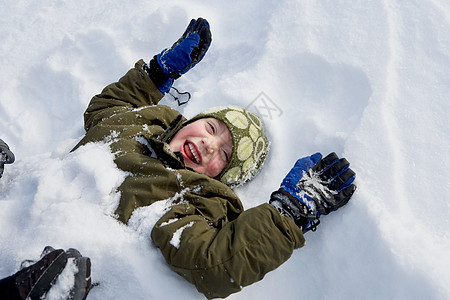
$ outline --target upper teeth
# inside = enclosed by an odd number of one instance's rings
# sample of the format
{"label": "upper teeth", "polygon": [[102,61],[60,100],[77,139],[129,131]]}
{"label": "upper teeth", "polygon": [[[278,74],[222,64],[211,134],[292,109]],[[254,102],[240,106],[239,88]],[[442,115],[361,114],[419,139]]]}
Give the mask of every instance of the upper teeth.
{"label": "upper teeth", "polygon": [[188,145],[190,149],[192,154],[193,154],[195,162],[198,163],[199,163],[199,159],[195,150],[194,151],[194,146],[193,148],[192,144],[188,144]]}

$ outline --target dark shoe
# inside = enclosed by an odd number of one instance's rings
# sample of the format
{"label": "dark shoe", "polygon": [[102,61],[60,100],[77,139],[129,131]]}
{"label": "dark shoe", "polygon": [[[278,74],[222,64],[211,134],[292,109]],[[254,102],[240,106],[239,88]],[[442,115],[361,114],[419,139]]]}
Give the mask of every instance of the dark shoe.
{"label": "dark shoe", "polygon": [[4,164],[9,164],[13,163],[15,159],[14,155],[10,150],[8,146],[4,141],[0,139],[0,177],[1,179],[4,169]]}
{"label": "dark shoe", "polygon": [[75,275],[74,285],[70,292],[69,296],[66,300],[85,300],[88,294],[92,287],[91,282],[91,265],[90,258],[82,256],[78,250],[71,248],[66,252],[68,257],[69,258],[73,258],[78,271]]}
{"label": "dark shoe", "polygon": [[[36,263],[38,261],[36,260],[32,260],[29,259],[21,261],[20,270],[24,269]],[[40,259],[51,252],[55,251],[55,249],[54,248],[50,246],[46,246],[43,250],[40,256]]]}
{"label": "dark shoe", "polygon": [[[62,271],[65,267],[67,262],[67,254],[61,249],[55,250],[52,248],[54,250],[48,249],[50,252],[43,256],[39,261],[32,265],[23,269],[16,274],[15,283],[20,296],[25,300],[28,296],[30,300],[39,299],[46,294],[56,279],[56,278]],[[43,253],[46,252],[45,248]]]}
{"label": "dark shoe", "polygon": [[14,154],[11,152],[8,146],[4,141],[0,139],[0,164],[10,164],[14,162],[15,158]]}

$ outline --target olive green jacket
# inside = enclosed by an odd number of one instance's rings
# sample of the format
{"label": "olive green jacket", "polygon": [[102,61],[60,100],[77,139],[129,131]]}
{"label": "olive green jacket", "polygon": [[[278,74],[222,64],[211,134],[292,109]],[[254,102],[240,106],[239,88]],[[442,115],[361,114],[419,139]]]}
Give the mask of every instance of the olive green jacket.
{"label": "olive green jacket", "polygon": [[144,63],[141,59],[129,72],[116,83],[109,85],[98,95],[92,99],[85,113],[85,124],[86,134],[76,148],[89,142],[100,141],[108,142],[118,167],[129,174],[119,188],[121,198],[116,213],[120,221],[127,223],[134,210],[140,207],[148,206],[157,201],[170,199],[170,207],[153,228],[151,235],[152,240],[161,251],[171,268],[196,286],[198,290],[208,298],[225,297],[263,278],[266,273],[278,267],[290,257],[294,249],[304,246],[304,240],[302,232],[290,218],[281,215],[272,205],[265,204],[243,211],[242,203],[233,191],[226,185],[215,179],[185,168],[181,155],[171,151],[167,143],[182,125],[185,120],[178,112],[166,106],[157,105],[162,96],[142,67]]}

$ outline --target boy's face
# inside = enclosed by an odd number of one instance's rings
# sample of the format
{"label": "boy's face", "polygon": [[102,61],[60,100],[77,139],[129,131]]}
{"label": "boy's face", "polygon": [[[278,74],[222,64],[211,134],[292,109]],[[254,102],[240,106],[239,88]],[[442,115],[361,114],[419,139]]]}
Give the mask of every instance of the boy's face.
{"label": "boy's face", "polygon": [[186,167],[191,168],[198,172],[213,178],[219,175],[231,158],[232,150],[232,136],[226,125],[221,121],[214,118],[202,118],[186,125],[182,129],[178,131],[169,144],[171,148],[174,152],[181,152],[183,156]]}

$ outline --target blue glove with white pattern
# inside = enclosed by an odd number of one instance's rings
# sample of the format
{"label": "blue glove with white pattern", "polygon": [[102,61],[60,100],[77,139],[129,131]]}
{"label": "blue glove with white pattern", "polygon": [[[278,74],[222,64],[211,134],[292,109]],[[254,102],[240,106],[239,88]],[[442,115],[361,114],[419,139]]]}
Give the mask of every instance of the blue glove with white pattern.
{"label": "blue glove with white pattern", "polygon": [[325,215],[340,208],[348,202],[355,191],[356,187],[353,183],[356,174],[349,168],[349,162],[344,158],[339,159],[334,152],[323,158],[319,152],[310,156],[297,160],[294,166],[283,180],[281,184],[280,189],[272,194],[269,203],[275,206],[282,213],[292,218],[299,227],[305,232],[309,230],[315,230],[319,222],[320,215]]}

